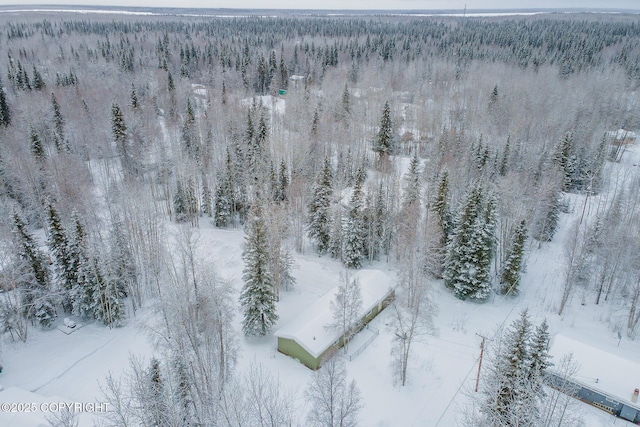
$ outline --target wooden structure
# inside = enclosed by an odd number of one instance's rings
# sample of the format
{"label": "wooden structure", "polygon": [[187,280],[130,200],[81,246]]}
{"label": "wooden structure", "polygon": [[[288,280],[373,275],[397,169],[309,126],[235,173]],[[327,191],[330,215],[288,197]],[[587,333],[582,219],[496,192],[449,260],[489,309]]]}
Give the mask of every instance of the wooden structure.
{"label": "wooden structure", "polygon": [[[336,286],[303,311],[285,326],[275,332],[278,342],[278,351],[296,359],[312,370],[316,370],[339,349],[343,346],[343,337],[338,329],[331,327],[333,320],[330,306],[335,297],[339,287]],[[394,297],[391,277],[379,270],[361,270],[353,275],[352,279],[357,278],[360,282],[362,301],[362,305],[359,315],[361,320],[359,324],[361,329],[382,311]]]}

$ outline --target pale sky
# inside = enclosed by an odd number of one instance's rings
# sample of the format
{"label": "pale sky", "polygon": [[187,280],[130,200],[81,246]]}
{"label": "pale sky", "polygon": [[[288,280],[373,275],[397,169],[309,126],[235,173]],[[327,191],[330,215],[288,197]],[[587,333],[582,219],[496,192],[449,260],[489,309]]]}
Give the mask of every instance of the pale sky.
{"label": "pale sky", "polygon": [[640,0],[392,0],[255,0],[0,0],[0,6],[7,5],[56,5],[88,5],[97,6],[101,5],[122,6],[165,7],[224,8],[277,9],[281,8],[286,9],[414,9],[418,10],[439,9],[463,9],[466,2],[468,9],[492,9],[507,8],[511,9],[526,8],[575,8],[640,9]]}

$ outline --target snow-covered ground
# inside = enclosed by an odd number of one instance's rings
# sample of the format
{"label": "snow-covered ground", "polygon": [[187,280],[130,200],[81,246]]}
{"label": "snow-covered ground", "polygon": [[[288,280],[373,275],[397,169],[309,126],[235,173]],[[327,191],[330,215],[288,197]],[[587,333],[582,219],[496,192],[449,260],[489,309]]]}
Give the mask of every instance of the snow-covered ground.
{"label": "snow-covered ground", "polygon": [[[561,294],[563,263],[563,241],[568,237],[570,225],[581,215],[585,196],[571,195],[571,212],[562,216],[560,229],[552,242],[539,248],[534,244],[529,256],[520,294],[517,298],[493,297],[483,305],[457,300],[438,282],[433,282],[433,296],[439,310],[433,319],[438,332],[416,343],[409,363],[408,384],[403,387],[394,383],[391,364],[392,331],[390,327],[390,312],[385,311],[370,324],[381,332],[358,357],[346,362],[349,377],[355,379],[361,391],[365,405],[360,416],[362,426],[457,426],[458,409],[465,405],[475,383],[481,334],[491,337],[499,325],[507,325],[518,316],[521,309],[528,308],[533,321],[537,323],[545,316],[549,322],[551,335],[561,334],[573,340],[601,349],[618,357],[637,362],[640,354],[640,340],[630,341],[624,335],[618,347],[618,336],[614,329],[616,313],[609,305],[594,306],[588,299],[583,306],[579,293],[575,295],[561,318],[556,313]],[[4,369],[0,375],[0,403],[102,402],[100,387],[109,371],[115,375],[127,369],[130,355],[150,357],[153,351],[143,327],[153,310],[139,310],[122,328],[109,329],[97,324],[88,324],[68,335],[55,328],[44,332],[32,327],[28,343],[12,343],[5,336],[0,355]],[[296,254],[293,274],[298,281],[294,290],[282,293],[278,308],[280,318],[274,330],[290,322],[299,312],[339,283],[341,265],[336,261],[310,252],[304,255]],[[313,373],[295,360],[276,351],[276,339],[272,335],[262,339],[239,338],[241,350],[237,368],[242,373],[258,363],[276,375],[284,386],[298,392],[299,425],[305,425],[306,404],[302,395]],[[202,219],[198,235],[199,249],[204,260],[213,262],[219,275],[227,279],[239,290],[241,286],[243,230],[218,230]],[[632,425],[585,404],[578,405],[588,427]],[[31,427],[45,423],[44,413],[18,414],[0,411],[0,426]],[[639,147],[630,147],[621,163],[611,165],[611,177],[635,175],[640,159]],[[366,268],[378,268],[395,277],[392,267],[382,261]],[[587,201],[586,217],[594,213],[598,196]],[[81,418],[81,426],[92,425],[91,415]],[[236,330],[240,331],[240,314],[234,319]]]}

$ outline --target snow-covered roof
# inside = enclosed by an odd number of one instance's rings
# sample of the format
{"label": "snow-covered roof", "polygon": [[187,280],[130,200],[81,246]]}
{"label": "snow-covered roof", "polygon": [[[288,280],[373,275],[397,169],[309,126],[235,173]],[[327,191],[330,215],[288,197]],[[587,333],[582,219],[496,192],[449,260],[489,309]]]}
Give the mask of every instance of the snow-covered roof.
{"label": "snow-covered roof", "polygon": [[207,95],[207,90],[205,86],[201,84],[192,83],[192,89],[195,95],[201,97],[206,97]]}
{"label": "snow-covered roof", "polygon": [[623,401],[629,402],[635,388],[640,388],[640,364],[604,350],[572,339],[562,335],[557,335],[554,340],[549,352],[553,357],[556,369],[562,357],[572,352],[579,369],[575,377],[576,381],[603,392]]}
{"label": "snow-covered roof", "polygon": [[270,112],[274,112],[281,115],[285,113],[286,105],[286,101],[278,97],[274,97],[270,95],[265,95],[261,96],[257,96],[249,98],[245,98],[240,100],[240,104],[243,106],[250,106],[255,103],[259,104],[264,107]]}
{"label": "snow-covered roof", "polygon": [[[339,289],[337,285],[310,306],[305,308],[289,323],[275,332],[275,336],[294,340],[316,359],[341,337],[341,332],[336,328],[327,327],[335,321],[333,321],[330,305]],[[352,275],[351,279],[358,279],[361,287],[362,307],[360,317],[363,317],[392,292],[392,279],[385,273],[379,270],[369,269],[363,269]]]}

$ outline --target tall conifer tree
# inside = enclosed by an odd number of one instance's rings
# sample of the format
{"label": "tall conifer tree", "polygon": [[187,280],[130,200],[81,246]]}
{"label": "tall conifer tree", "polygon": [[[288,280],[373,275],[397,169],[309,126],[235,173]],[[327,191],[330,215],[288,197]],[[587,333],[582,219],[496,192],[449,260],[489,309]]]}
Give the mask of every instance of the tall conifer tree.
{"label": "tall conifer tree", "polygon": [[56,317],[55,300],[51,292],[49,280],[50,276],[48,267],[44,255],[36,244],[35,239],[27,229],[27,225],[18,214],[13,213],[13,223],[18,255],[22,263],[24,271],[19,290],[21,303],[24,315],[28,318],[35,318],[41,326],[48,327]]}
{"label": "tall conifer tree", "polygon": [[362,267],[362,263],[366,256],[366,228],[364,222],[364,218],[363,207],[364,203],[362,190],[365,176],[363,169],[359,169],[356,175],[356,179],[352,195],[350,201],[350,206],[346,216],[343,221],[342,236],[342,260],[344,265],[349,268],[357,269]]}
{"label": "tall conifer tree", "polygon": [[323,168],[313,189],[313,195],[308,207],[309,215],[309,220],[307,228],[309,237],[314,241],[318,251],[321,254],[326,252],[329,248],[331,229],[331,223],[330,212],[332,189],[332,181],[333,175],[329,157],[325,157]]}
{"label": "tall conifer tree", "polygon": [[12,118],[10,109],[6,99],[5,89],[2,85],[2,83],[0,80],[0,126],[7,127],[11,124],[11,120]]}
{"label": "tall conifer tree", "polygon": [[523,265],[524,246],[527,236],[526,220],[522,220],[519,224],[512,239],[502,270],[500,277],[500,293],[507,295],[514,295],[518,293],[521,272]]}
{"label": "tall conifer tree", "polygon": [[46,158],[46,153],[41,140],[38,134],[32,127],[30,130],[30,138],[31,152],[37,161],[42,165]]}
{"label": "tall conifer tree", "polygon": [[70,243],[66,232],[63,227],[59,213],[53,204],[50,201],[47,205],[47,232],[48,236],[47,241],[53,259],[55,278],[62,296],[62,304],[65,311],[70,313],[72,309],[71,290],[77,282],[77,267],[73,261],[70,251]]}
{"label": "tall conifer tree", "polygon": [[243,258],[245,265],[243,271],[243,276],[244,285],[240,297],[240,302],[243,314],[242,328],[245,335],[262,336],[266,334],[278,319],[275,303],[275,291],[272,273],[269,269],[269,245],[266,228],[260,207],[256,206],[250,212],[250,217],[246,226],[245,249],[243,253]]}
{"label": "tall conifer tree", "polygon": [[394,152],[393,124],[391,116],[391,112],[389,103],[387,100],[384,105],[380,121],[379,129],[373,146],[374,151],[379,154],[380,159],[384,159]]}
{"label": "tall conifer tree", "polygon": [[67,142],[65,138],[64,129],[65,120],[60,110],[60,106],[54,93],[52,93],[51,98],[53,111],[54,127],[54,144],[56,148],[59,152],[68,149]]}
{"label": "tall conifer tree", "polygon": [[86,232],[78,216],[74,214],[74,224],[73,237],[70,241],[70,251],[71,258],[77,272],[77,280],[70,292],[72,303],[72,313],[77,316],[84,318],[89,318],[93,317],[93,293],[96,285],[95,280],[96,276],[94,273],[92,262],[88,253]]}
{"label": "tall conifer tree", "polygon": [[490,268],[493,251],[493,245],[495,222],[495,200],[491,196],[486,203],[483,190],[479,185],[475,185],[470,191],[459,215],[456,222],[456,226],[449,239],[444,267],[444,274],[445,284],[454,291],[455,296],[461,299],[485,300],[491,291],[490,275]]}

